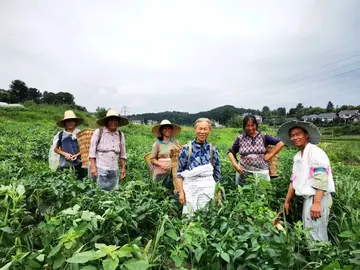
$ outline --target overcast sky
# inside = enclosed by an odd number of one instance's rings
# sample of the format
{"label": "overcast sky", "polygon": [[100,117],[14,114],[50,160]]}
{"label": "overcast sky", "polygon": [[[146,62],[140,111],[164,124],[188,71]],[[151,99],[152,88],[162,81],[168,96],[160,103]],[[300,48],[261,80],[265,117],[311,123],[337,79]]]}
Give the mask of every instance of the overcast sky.
{"label": "overcast sky", "polygon": [[259,109],[266,105],[273,109],[280,107],[292,108],[300,101],[306,106],[325,106],[330,99],[335,105],[360,105],[360,0],[311,0],[216,1],[128,0],[100,1],[84,0],[48,1],[0,0],[0,88],[7,89],[13,79],[22,79],[30,87],[53,92],[65,91],[73,94],[77,103],[92,111],[98,106],[120,110],[127,105],[129,113],[158,112],[168,110],[195,112],[207,110],[228,104],[240,107]]}

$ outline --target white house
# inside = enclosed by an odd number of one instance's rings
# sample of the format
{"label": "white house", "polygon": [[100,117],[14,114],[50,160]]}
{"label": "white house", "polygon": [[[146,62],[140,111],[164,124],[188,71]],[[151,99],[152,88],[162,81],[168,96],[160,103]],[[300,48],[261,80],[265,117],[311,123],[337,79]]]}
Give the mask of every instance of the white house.
{"label": "white house", "polygon": [[215,128],[222,128],[225,127],[218,122],[218,121],[212,120],[212,122]]}
{"label": "white house", "polygon": [[262,124],[262,117],[258,115],[254,115],[258,123],[258,124]]}
{"label": "white house", "polygon": [[[256,119],[258,123],[258,124],[262,124],[262,116],[258,115],[254,115],[254,116]],[[240,116],[245,117],[248,115],[251,115],[251,113],[244,113]]]}
{"label": "white house", "polygon": [[318,115],[318,118],[323,122],[331,122],[337,117],[336,113],[322,113]]}
{"label": "white house", "polygon": [[306,115],[301,118],[305,121],[313,121],[318,118],[318,115],[314,114],[310,115]]}
{"label": "white house", "polygon": [[154,125],[158,123],[157,121],[151,120],[147,120],[147,125]]}
{"label": "white house", "polygon": [[344,110],[340,111],[338,115],[339,115],[339,117],[343,119],[347,119],[352,117],[354,116],[358,116],[359,114],[359,110]]}
{"label": "white house", "polygon": [[132,120],[132,124],[137,125],[141,125],[142,123],[142,121],[140,120]]}

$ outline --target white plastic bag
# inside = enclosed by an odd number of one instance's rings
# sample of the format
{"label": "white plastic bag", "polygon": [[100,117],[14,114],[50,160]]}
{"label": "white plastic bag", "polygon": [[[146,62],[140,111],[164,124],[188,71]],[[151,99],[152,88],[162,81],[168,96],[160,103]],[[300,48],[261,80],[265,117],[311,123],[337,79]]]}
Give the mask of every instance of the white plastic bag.
{"label": "white plastic bag", "polygon": [[186,203],[183,207],[183,214],[188,214],[191,216],[199,209],[203,208],[210,200],[214,198],[216,183],[213,177],[213,167],[211,164],[207,164],[195,168],[191,171],[187,170],[181,173],[181,175],[184,179],[183,184],[183,188],[185,193]]}
{"label": "white plastic bag", "polygon": [[51,146],[49,152],[48,158],[49,162],[49,168],[53,171],[57,170],[57,169],[59,165],[60,155],[59,155],[53,151],[57,145],[58,139],[59,139],[58,136],[59,133],[55,135]]}

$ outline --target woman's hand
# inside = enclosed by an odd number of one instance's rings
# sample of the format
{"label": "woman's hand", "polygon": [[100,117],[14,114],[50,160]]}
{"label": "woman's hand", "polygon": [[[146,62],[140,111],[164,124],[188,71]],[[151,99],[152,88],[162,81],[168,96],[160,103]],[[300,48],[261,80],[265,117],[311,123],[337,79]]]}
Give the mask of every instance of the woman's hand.
{"label": "woman's hand", "polygon": [[91,166],[91,169],[90,173],[91,171],[91,176],[96,177],[98,176],[98,174],[96,166]]}
{"label": "woman's hand", "polygon": [[164,163],[160,163],[159,166],[161,169],[165,170],[169,170],[169,168],[168,164]]}
{"label": "woman's hand", "polygon": [[179,191],[179,200],[180,204],[185,205],[186,204],[186,200],[184,191]]}
{"label": "woman's hand", "polygon": [[269,161],[272,157],[270,153],[268,153],[264,155],[264,159],[265,161]]}
{"label": "woman's hand", "polygon": [[73,155],[72,155],[69,153],[64,153],[64,156],[66,160],[73,160]]}
{"label": "woman's hand", "polygon": [[234,167],[236,171],[240,174],[244,174],[244,172],[240,165],[236,164]]}

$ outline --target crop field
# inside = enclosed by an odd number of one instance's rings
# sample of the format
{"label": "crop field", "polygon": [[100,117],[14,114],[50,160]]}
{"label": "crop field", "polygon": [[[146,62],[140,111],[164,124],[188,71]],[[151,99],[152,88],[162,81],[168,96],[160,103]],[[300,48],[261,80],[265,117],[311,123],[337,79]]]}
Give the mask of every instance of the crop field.
{"label": "crop field", "polygon": [[[279,177],[271,182],[252,180],[243,188],[234,185],[234,173],[225,152],[231,145],[239,131],[235,129],[215,129],[208,140],[219,148],[221,157],[223,198],[220,207],[212,201],[191,219],[181,216],[181,208],[175,197],[164,188],[149,179],[143,156],[150,151],[154,140],[149,126],[131,126],[123,128],[126,137],[127,157],[127,177],[122,181],[118,191],[105,192],[98,189],[91,180],[77,181],[71,172],[54,172],[49,169],[47,161],[49,147],[56,130],[54,122],[37,119],[16,120],[9,115],[0,121],[0,269],[71,269],[75,270],[116,269],[141,270],[148,269],[360,269],[360,142],[325,142],[321,144],[331,159],[337,188],[331,213],[329,227],[330,243],[311,242],[298,217],[301,208],[299,199],[293,202],[291,214],[283,224],[284,230],[275,229],[272,221],[281,209],[287,190],[295,149],[284,149],[280,156]],[[192,128],[184,128],[178,140],[184,144],[195,137]]]}

